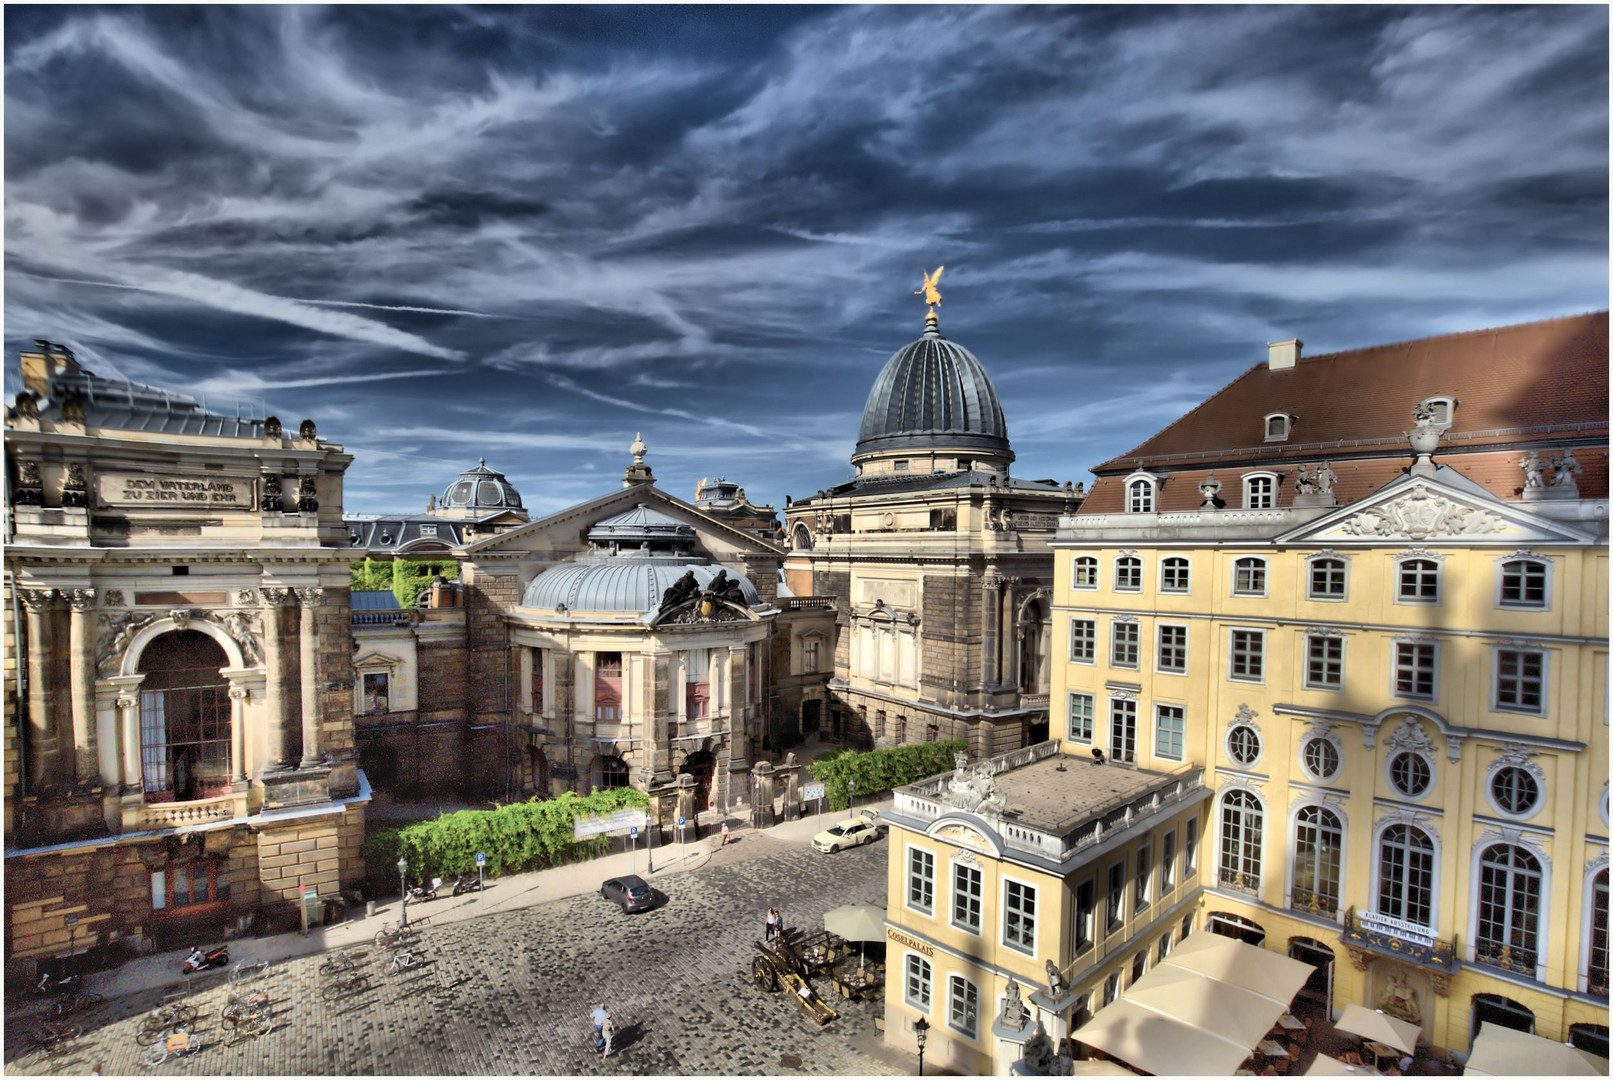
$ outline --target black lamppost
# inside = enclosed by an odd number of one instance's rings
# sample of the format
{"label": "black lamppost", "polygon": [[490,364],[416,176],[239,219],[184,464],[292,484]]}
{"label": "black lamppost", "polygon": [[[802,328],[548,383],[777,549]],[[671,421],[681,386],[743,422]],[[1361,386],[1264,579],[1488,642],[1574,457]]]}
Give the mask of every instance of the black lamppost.
{"label": "black lamppost", "polygon": [[[650,801],[650,811],[647,815],[647,874],[654,874],[653,857],[653,849],[654,833],[658,826],[658,813],[656,813],[656,800],[652,797]],[[646,766],[642,771],[647,796],[654,779],[654,771]]]}
{"label": "black lamppost", "polygon": [[923,1077],[923,1060],[927,1034],[930,1026],[926,1018],[921,1016],[914,1025],[918,1055],[918,1075]]}
{"label": "black lamppost", "polygon": [[401,926],[407,928],[407,910],[408,890],[406,882],[406,873],[408,866],[406,858],[400,856],[397,865],[400,875],[400,894],[402,898],[402,909]]}

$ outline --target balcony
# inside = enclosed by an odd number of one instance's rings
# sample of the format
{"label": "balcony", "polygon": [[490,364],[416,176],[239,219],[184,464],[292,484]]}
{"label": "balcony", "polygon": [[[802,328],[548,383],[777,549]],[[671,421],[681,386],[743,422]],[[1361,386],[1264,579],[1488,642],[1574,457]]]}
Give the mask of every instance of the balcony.
{"label": "balcony", "polygon": [[1344,927],[1340,934],[1340,942],[1357,954],[1362,967],[1374,957],[1381,956],[1404,961],[1429,969],[1434,976],[1436,992],[1444,995],[1446,983],[1458,966],[1455,938],[1449,941],[1436,939],[1428,928],[1404,920],[1369,912],[1358,915],[1353,906],[1346,910]]}
{"label": "balcony", "polygon": [[1533,949],[1515,949],[1509,946],[1494,942],[1477,942],[1475,946],[1474,963],[1504,970],[1532,979],[1536,977],[1538,955]]}
{"label": "balcony", "polygon": [[1290,907],[1294,910],[1314,916],[1332,919],[1337,916],[1337,896],[1295,886],[1292,892]]}
{"label": "balcony", "polygon": [[123,831],[145,831],[176,828],[186,828],[247,817],[247,793],[243,791],[204,799],[181,802],[147,803],[126,803],[122,809]]}

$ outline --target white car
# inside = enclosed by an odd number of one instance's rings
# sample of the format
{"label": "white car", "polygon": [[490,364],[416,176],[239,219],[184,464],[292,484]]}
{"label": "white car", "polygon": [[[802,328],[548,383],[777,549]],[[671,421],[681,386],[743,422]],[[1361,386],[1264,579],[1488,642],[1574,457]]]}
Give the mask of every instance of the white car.
{"label": "white car", "polygon": [[833,853],[845,848],[873,842],[879,835],[879,826],[870,817],[859,817],[840,821],[814,836],[811,842],[814,849],[825,852]]}

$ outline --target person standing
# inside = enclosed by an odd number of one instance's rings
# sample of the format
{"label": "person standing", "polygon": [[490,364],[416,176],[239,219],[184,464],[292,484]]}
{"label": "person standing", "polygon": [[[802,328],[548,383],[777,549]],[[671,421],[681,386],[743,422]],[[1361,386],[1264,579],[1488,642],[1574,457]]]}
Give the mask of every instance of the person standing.
{"label": "person standing", "polygon": [[769,907],[766,915],[765,926],[766,941],[771,943],[778,934],[780,917],[779,914],[775,908]]}
{"label": "person standing", "polygon": [[607,1010],[601,1029],[602,1039],[602,1056],[607,1057],[612,1053],[615,1030],[613,1019]]}
{"label": "person standing", "polygon": [[725,820],[722,826],[721,833],[721,841],[720,846],[725,846],[729,842],[730,834],[730,827],[726,820]]}

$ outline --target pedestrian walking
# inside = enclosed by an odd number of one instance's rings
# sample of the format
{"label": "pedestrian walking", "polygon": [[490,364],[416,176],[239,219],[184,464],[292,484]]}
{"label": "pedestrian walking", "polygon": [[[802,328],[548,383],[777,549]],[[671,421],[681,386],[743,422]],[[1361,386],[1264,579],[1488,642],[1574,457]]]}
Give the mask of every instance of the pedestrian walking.
{"label": "pedestrian walking", "polygon": [[597,1004],[590,1014],[590,1018],[595,1030],[596,1038],[595,1051],[604,1051],[606,1047],[605,1028],[610,1019],[609,1013],[603,1002]]}
{"label": "pedestrian walking", "polygon": [[769,907],[766,915],[765,924],[765,932],[767,942],[771,943],[778,934],[780,917],[778,912],[773,907]]}
{"label": "pedestrian walking", "polygon": [[719,846],[726,846],[730,838],[730,827],[726,820],[725,820],[722,826],[721,833],[721,842]]}
{"label": "pedestrian walking", "polygon": [[613,1019],[607,1010],[602,1027],[602,1056],[607,1057],[612,1053],[615,1028]]}

